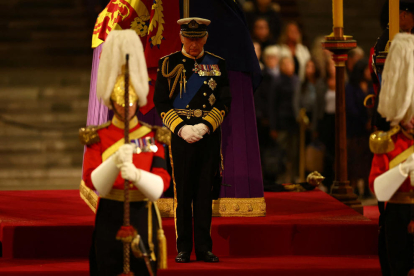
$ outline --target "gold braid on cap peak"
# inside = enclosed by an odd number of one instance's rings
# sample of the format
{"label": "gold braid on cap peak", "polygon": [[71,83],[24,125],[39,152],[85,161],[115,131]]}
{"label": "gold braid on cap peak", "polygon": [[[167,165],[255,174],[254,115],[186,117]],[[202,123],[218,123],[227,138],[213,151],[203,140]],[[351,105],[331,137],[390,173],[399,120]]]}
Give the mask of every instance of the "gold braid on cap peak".
{"label": "gold braid on cap peak", "polygon": [[[110,99],[114,102],[123,107],[125,106],[125,66],[122,67],[122,72],[117,78]],[[139,99],[130,81],[129,84],[129,102],[132,107],[133,103],[137,102]]]}

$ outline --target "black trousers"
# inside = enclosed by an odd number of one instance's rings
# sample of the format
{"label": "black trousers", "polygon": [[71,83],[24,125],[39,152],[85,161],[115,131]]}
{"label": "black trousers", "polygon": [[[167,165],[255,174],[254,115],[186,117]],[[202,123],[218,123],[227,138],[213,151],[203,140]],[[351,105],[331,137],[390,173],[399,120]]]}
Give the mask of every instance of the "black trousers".
{"label": "black trousers", "polygon": [[[90,275],[109,276],[115,276],[123,272],[123,243],[115,238],[118,231],[123,224],[123,202],[121,202],[105,199],[100,199],[95,221],[95,227],[90,255]],[[143,240],[148,251],[148,215],[147,202],[132,202],[130,210],[131,215],[130,218],[131,225],[133,225]],[[143,259],[137,259],[131,252],[130,259],[130,267],[132,272],[136,275],[150,275]],[[157,219],[155,210],[152,210],[153,232],[153,239],[155,255],[157,256],[158,249],[157,246],[157,229],[156,225]],[[155,276],[157,267],[156,262],[152,262],[152,269]]]}
{"label": "black trousers", "polygon": [[408,274],[409,270],[413,268],[413,235],[408,233],[407,228],[412,218],[412,205],[408,204],[399,204],[387,203],[385,210],[385,216],[384,220],[385,230],[385,237],[389,268],[392,276],[405,276]]}
{"label": "black trousers", "polygon": [[193,247],[193,237],[192,216],[194,216],[194,244],[196,253],[208,251],[212,251],[212,242],[210,234],[212,211],[212,189],[219,173],[220,157],[220,141],[221,139],[220,128],[213,133],[205,135],[200,141],[190,144],[178,136],[173,134],[171,144],[172,162],[176,202],[175,211],[177,242],[177,248],[178,252],[191,252]]}

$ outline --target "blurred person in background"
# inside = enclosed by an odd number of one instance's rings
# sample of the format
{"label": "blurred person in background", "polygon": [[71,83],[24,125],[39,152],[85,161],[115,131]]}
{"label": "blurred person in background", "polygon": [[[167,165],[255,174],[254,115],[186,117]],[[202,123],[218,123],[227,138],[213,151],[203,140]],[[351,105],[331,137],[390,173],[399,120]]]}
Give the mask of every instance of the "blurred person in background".
{"label": "blurred person in background", "polygon": [[263,55],[263,59],[265,68],[262,73],[263,73],[263,78],[268,75],[274,78],[280,76],[279,59],[279,48],[276,46],[268,46],[268,47],[264,49]]}
{"label": "blurred person in background", "polygon": [[345,79],[346,77],[346,82],[348,82],[353,69],[355,64],[360,60],[364,58],[364,52],[361,47],[357,47],[349,51],[348,58],[346,62],[346,74]]}
{"label": "blurred person in background", "polygon": [[322,47],[322,43],[325,39],[325,37],[324,36],[320,36],[315,39],[312,46],[311,51],[311,56],[314,62],[317,69],[320,73],[320,77],[321,79],[325,79],[327,74],[327,66],[329,63],[329,61],[332,57],[332,53],[328,50],[327,50]]}
{"label": "blurred person in background", "polygon": [[371,128],[371,117],[368,110],[364,105],[364,101],[366,96],[374,93],[371,81],[371,76],[367,60],[363,59],[357,62],[351,72],[349,82],[346,86],[346,114],[347,132],[348,154],[348,172],[351,185],[356,189],[356,193],[363,197],[369,197],[370,195],[368,184],[368,180],[370,168],[370,164],[373,156],[369,148],[369,139]]}
{"label": "blurred person in background", "polygon": [[279,181],[282,183],[290,183],[295,180],[297,173],[298,145],[298,127],[294,110],[293,109],[293,98],[296,90],[300,90],[300,82],[298,77],[294,74],[295,70],[294,62],[291,57],[282,57],[280,61],[280,75],[276,80],[274,90],[270,95],[269,102],[269,109],[270,135],[273,140],[277,142],[281,149],[285,151],[286,157],[286,170],[283,176],[279,176]]}
{"label": "blurred person in background", "polygon": [[320,74],[316,67],[313,58],[306,63],[305,72],[305,80],[301,85],[301,89],[295,91],[295,93],[293,101],[293,105],[296,117],[297,118],[299,117],[299,113],[302,108],[306,109],[306,114],[309,119],[310,124],[307,130],[306,135],[306,145],[310,143],[315,135],[313,134],[316,130],[318,118],[318,108],[321,108],[318,106],[317,99],[316,84],[319,78]]}
{"label": "blurred person in background", "polygon": [[268,21],[262,18],[257,18],[254,23],[252,33],[252,39],[256,41],[260,44],[261,48],[262,49],[263,49],[272,44],[274,44],[274,41],[272,40]]}
{"label": "blurred person in background", "polygon": [[256,41],[253,41],[253,44],[256,56],[259,62],[260,69],[264,70],[264,65],[261,61],[262,49],[260,43]]}
{"label": "blurred person in background", "polygon": [[270,29],[271,38],[273,42],[277,42],[280,36],[282,23],[281,18],[279,11],[280,11],[280,7],[277,3],[272,3],[272,0],[254,0],[252,1],[246,1],[243,5],[243,9],[245,12],[246,20],[250,29],[253,33],[254,24],[258,18],[262,18],[267,21]]}
{"label": "blurred person in background", "polygon": [[302,37],[299,27],[297,23],[293,21],[287,23],[281,36],[280,43],[280,56],[287,56],[292,58],[294,62],[295,68],[295,73],[299,78],[302,83],[305,78],[305,69],[307,61],[310,59],[310,54],[308,48],[301,43]]}
{"label": "blurred person in background", "polygon": [[280,169],[275,167],[280,167],[275,162],[275,158],[280,152],[272,139],[270,139],[269,132],[270,131],[269,124],[269,100],[271,93],[275,93],[275,82],[280,75],[278,46],[269,46],[263,51],[264,68],[262,71],[262,81],[259,87],[254,94],[259,144],[262,164],[263,176],[265,182],[274,182]]}
{"label": "blurred person in background", "polygon": [[335,65],[332,59],[328,59],[326,67],[326,77],[319,80],[316,84],[317,102],[320,107],[318,117],[319,121],[317,127],[317,134],[320,141],[325,145],[324,169],[323,171],[325,178],[324,184],[326,189],[321,188],[326,191],[329,192],[331,186],[334,180],[334,171],[335,149],[335,112],[336,108],[335,101],[336,97],[335,88],[336,83],[335,76],[336,76]]}
{"label": "blurred person in background", "polygon": [[280,75],[279,63],[278,48],[275,46],[269,46],[264,50],[263,57],[265,63],[265,67],[262,71],[262,81],[254,96],[259,140],[261,151],[267,147],[269,142],[269,102],[270,94],[275,92],[275,83],[277,79]]}

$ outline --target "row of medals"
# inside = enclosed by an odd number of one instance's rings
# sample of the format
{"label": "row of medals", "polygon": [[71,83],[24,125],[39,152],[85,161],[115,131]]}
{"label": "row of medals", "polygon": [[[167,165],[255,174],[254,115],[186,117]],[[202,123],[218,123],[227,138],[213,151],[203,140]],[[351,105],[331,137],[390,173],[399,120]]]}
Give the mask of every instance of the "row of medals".
{"label": "row of medals", "polygon": [[154,152],[154,153],[158,151],[158,147],[156,146],[154,137],[144,137],[146,138],[136,139],[131,139],[131,142],[136,145],[136,147],[134,151],[134,153],[139,154],[142,152]]}
{"label": "row of medals", "polygon": [[195,60],[195,65],[194,72],[198,74],[200,76],[221,76],[221,73],[218,67],[218,65],[210,65],[198,64]]}

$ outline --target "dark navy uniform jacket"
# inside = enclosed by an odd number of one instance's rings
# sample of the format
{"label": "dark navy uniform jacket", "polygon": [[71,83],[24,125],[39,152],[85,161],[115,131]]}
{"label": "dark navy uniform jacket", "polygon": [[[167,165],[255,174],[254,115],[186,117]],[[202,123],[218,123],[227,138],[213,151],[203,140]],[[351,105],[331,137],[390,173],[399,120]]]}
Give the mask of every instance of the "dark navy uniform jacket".
{"label": "dark navy uniform jacket", "polygon": [[220,125],[224,118],[229,112],[231,100],[231,96],[225,60],[215,55],[208,52],[201,53],[199,58],[195,58],[180,51],[160,59],[156,84],[154,94],[154,104],[163,121],[164,125],[170,129],[175,135],[185,125],[194,125],[200,123],[206,124],[212,134]]}

